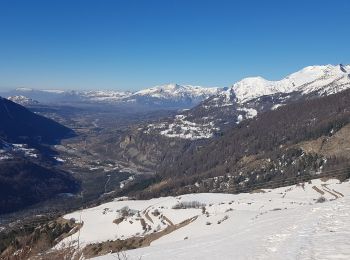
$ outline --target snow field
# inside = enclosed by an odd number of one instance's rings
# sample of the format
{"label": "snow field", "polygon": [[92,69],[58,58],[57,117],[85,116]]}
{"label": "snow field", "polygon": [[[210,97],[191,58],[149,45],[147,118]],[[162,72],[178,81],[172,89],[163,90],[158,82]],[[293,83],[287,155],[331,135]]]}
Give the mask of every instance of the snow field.
{"label": "snow field", "polygon": [[[167,197],[148,200],[117,200],[92,208],[67,214],[64,218],[68,219],[72,218],[82,222],[83,226],[80,231],[63,240],[56,248],[60,248],[70,242],[79,240],[81,246],[111,240],[131,238],[137,236],[144,236],[163,230],[169,226],[177,224],[197,216],[196,220],[181,228],[154,241],[148,247],[127,251],[129,259],[138,259],[141,255],[143,260],[172,259],[211,259],[216,256],[225,259],[285,259],[287,251],[289,259],[339,259],[350,256],[348,239],[350,235],[350,222],[346,220],[350,213],[350,205],[347,201],[350,195],[350,183],[332,179],[327,181],[315,180],[307,183],[263,191],[258,193],[226,194],[191,194],[174,197]],[[173,209],[180,203],[189,204],[196,202],[201,206],[197,208]],[[96,259],[114,259],[114,255],[106,255]],[[122,216],[124,212],[128,212],[121,222],[114,222]],[[316,203],[321,196],[325,198],[325,203]],[[324,239],[332,242],[328,242],[325,250]]]}
{"label": "snow field", "polygon": [[[350,223],[349,219],[350,211],[349,197],[350,193],[350,182],[341,183],[336,180],[329,180],[325,182],[315,180],[304,185],[297,185],[271,190],[265,190],[265,193],[243,194],[234,195],[224,194],[193,194],[181,196],[181,201],[196,200],[211,206],[206,206],[209,216],[202,214],[193,222],[186,226],[156,240],[148,247],[127,251],[128,259],[150,259],[154,260],[167,259],[211,259],[215,258],[228,259],[350,259]],[[316,202],[321,195],[318,191],[323,191],[327,202],[321,203]],[[106,255],[95,259],[113,259],[114,255]],[[225,221],[218,223],[224,216],[229,216]],[[333,194],[337,194],[337,199]]]}

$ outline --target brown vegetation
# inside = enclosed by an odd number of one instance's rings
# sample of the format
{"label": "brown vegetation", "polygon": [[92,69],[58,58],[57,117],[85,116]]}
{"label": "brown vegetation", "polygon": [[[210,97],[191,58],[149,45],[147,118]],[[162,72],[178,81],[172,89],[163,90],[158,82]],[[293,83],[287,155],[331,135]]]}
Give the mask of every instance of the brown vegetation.
{"label": "brown vegetation", "polygon": [[81,224],[77,224],[74,220],[67,220],[60,218],[55,220],[44,222],[44,224],[40,224],[30,223],[19,229],[15,229],[2,234],[0,241],[1,251],[0,258],[6,260],[22,260],[42,254],[68,236],[73,234],[81,228]]}

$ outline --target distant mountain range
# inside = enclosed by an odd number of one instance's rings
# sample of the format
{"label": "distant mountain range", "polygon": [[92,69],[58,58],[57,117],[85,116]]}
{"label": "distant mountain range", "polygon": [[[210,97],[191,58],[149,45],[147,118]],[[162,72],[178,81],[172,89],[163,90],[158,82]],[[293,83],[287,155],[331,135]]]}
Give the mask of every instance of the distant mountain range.
{"label": "distant mountain range", "polygon": [[120,104],[131,104],[151,106],[162,107],[187,108],[192,107],[197,104],[213,95],[220,93],[224,89],[220,88],[208,88],[197,86],[173,84],[169,84],[154,87],[135,92],[123,91],[115,91],[111,90],[105,91],[101,90],[81,91],[48,90],[39,90],[27,88],[18,88],[14,90],[2,93],[2,95],[14,101],[24,105],[33,105],[33,102],[28,102],[32,99],[41,103],[58,103],[81,102],[97,103]]}
{"label": "distant mountain range", "polygon": [[225,128],[239,123],[246,119],[251,118],[262,112],[272,110],[298,100],[303,100],[337,93],[350,87],[350,65],[337,65],[308,66],[280,80],[272,81],[259,77],[249,77],[235,83],[229,88],[208,88],[197,86],[172,84],[157,86],[135,92],[121,91],[75,91],[53,90],[37,90],[26,88],[20,88],[6,93],[6,97],[13,101],[26,106],[35,105],[39,103],[70,103],[79,102],[109,104],[122,104],[146,106],[156,108],[190,109],[183,111],[173,118],[169,118],[159,123],[150,125],[144,128],[144,133],[157,133],[169,137],[189,139],[199,139],[208,138],[221,133]]}

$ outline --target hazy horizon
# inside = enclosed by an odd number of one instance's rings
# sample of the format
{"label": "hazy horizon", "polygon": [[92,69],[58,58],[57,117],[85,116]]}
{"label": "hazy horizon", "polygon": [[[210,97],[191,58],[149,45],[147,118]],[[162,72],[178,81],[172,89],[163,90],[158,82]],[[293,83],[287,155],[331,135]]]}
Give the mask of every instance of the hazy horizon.
{"label": "hazy horizon", "polygon": [[[191,84],[174,82],[165,83],[161,84],[157,84],[152,86],[143,86],[139,88],[135,89],[125,89],[119,88],[121,89],[111,87],[109,88],[100,87],[96,88],[67,88],[61,87],[63,88],[43,87],[25,87],[21,86],[15,87],[10,87],[4,88],[0,87],[0,92],[6,92],[15,90],[19,89],[26,90],[24,89],[33,90],[45,90],[49,91],[51,90],[74,91],[93,91],[97,90],[114,91],[136,92],[145,89],[154,87],[170,85],[174,84],[186,86],[186,85],[197,86],[208,88],[218,87],[219,88],[231,87],[233,84],[245,78],[240,78],[240,79],[234,82],[233,82],[227,86],[218,86],[220,85],[207,86],[195,84]],[[311,66],[323,66],[330,65],[335,66],[340,65],[340,63],[338,64],[318,64],[310,65],[300,68],[285,75],[281,76],[281,78],[275,79],[270,79],[261,75],[252,75],[247,77],[261,77],[267,80],[273,81],[275,80],[277,81],[282,79],[288,76],[293,73],[298,71],[306,67]],[[350,64],[341,64],[344,65],[350,65]]]}

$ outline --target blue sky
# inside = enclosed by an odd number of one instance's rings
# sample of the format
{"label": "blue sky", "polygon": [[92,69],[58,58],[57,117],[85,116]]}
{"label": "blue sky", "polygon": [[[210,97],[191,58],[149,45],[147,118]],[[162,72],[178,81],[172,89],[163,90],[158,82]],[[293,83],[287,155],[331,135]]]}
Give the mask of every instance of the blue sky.
{"label": "blue sky", "polygon": [[208,86],[229,86],[234,82],[244,77],[260,75],[269,79],[278,79],[307,65],[350,63],[350,52],[349,48],[350,36],[350,1],[344,0],[264,0],[241,0],[236,1],[213,0],[74,0],[0,0],[0,89],[20,87],[74,89],[123,89],[136,90],[154,85],[172,82]]}

